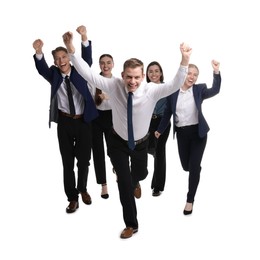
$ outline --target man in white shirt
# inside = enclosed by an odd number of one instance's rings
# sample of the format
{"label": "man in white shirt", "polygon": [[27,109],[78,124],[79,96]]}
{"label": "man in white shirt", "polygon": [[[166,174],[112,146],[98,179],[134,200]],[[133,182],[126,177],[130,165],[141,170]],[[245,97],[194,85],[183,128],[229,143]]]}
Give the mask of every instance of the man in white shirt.
{"label": "man in white shirt", "polygon": [[[63,36],[63,40],[70,54],[71,61],[81,76],[91,84],[102,89],[109,94],[112,108],[113,128],[110,135],[109,142],[109,152],[111,161],[117,175],[118,186],[120,199],[123,209],[123,216],[126,227],[121,234],[120,238],[129,238],[138,231],[137,209],[136,208],[135,197],[140,199],[141,193],[139,181],[144,180],[148,174],[147,165],[147,161],[148,133],[150,121],[155,105],[158,100],[171,94],[178,90],[183,84],[187,74],[187,70],[192,49],[187,45],[183,43],[179,46],[182,56],[181,63],[176,75],[172,80],[161,84],[149,83],[143,83],[144,77],[144,67],[143,62],[138,59],[134,58],[125,61],[122,74],[122,78],[106,78],[93,71],[81,57],[80,54],[75,54],[75,48],[73,44],[73,34],[67,31]],[[133,110],[132,114],[135,148],[129,148],[128,144],[127,101],[129,92],[133,92]]]}

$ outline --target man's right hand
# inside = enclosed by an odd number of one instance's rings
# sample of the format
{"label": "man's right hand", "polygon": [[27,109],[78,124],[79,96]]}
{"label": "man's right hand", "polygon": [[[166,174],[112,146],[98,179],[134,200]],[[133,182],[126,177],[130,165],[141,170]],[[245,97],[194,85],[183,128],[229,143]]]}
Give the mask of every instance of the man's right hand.
{"label": "man's right hand", "polygon": [[73,44],[73,33],[68,31],[67,33],[66,31],[65,35],[64,33],[62,37],[63,37],[63,41],[69,53],[71,53],[71,54],[75,53],[75,48]]}

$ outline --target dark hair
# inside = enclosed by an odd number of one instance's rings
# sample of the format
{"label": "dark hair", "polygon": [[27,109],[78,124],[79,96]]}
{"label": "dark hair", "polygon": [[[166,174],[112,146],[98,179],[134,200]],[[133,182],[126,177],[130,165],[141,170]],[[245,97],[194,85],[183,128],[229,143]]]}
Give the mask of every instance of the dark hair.
{"label": "dark hair", "polygon": [[113,62],[113,58],[112,55],[108,54],[102,54],[99,58],[99,63],[101,59],[105,57],[108,57],[112,59]]}
{"label": "dark hair", "polygon": [[149,84],[150,80],[148,76],[148,71],[150,67],[155,65],[158,66],[161,73],[160,80],[161,83],[165,81],[164,80],[163,70],[161,66],[157,61],[155,61],[151,62],[147,67],[146,72],[146,80]]}
{"label": "dark hair", "polygon": [[60,51],[65,51],[63,52],[68,53],[67,49],[64,47],[60,46],[56,48],[57,49],[52,50],[52,55],[54,59],[56,54],[56,53]]}

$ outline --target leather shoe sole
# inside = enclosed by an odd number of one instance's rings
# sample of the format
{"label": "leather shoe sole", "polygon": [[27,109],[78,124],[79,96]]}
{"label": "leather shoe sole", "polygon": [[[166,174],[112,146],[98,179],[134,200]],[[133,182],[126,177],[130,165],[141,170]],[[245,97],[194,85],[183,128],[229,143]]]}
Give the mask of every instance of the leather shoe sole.
{"label": "leather shoe sole", "polygon": [[72,213],[76,211],[79,207],[79,205],[78,201],[71,201],[66,209],[67,214],[68,213]]}
{"label": "leather shoe sole", "polygon": [[161,195],[161,191],[159,190],[154,189],[152,195],[152,196],[156,196],[154,197],[159,196]]}
{"label": "leather shoe sole", "polygon": [[85,204],[90,205],[92,202],[90,195],[89,196],[88,192],[81,192],[82,200]]}
{"label": "leather shoe sole", "polygon": [[134,194],[135,198],[139,199],[141,196],[141,187],[139,183],[138,183],[134,191]]}
{"label": "leather shoe sole", "polygon": [[122,232],[120,236],[120,238],[125,239],[132,237],[132,235],[138,232],[138,229],[137,228],[127,227],[122,231]]}

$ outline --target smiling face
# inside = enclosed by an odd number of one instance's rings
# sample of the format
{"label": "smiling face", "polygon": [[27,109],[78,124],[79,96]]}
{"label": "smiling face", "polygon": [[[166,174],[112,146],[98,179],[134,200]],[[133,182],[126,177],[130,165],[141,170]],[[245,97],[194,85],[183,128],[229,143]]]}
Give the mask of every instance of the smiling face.
{"label": "smiling face", "polygon": [[143,62],[137,59],[133,58],[128,60],[124,63],[124,69],[122,73],[121,74],[125,84],[129,92],[134,92],[141,84],[144,78],[143,67]]}
{"label": "smiling face", "polygon": [[112,56],[107,54],[105,54],[101,56],[99,60],[99,64],[101,71],[101,75],[105,77],[112,77],[112,70],[114,66],[114,64]]}
{"label": "smiling face", "polygon": [[60,69],[61,73],[68,74],[70,72],[71,68],[70,59],[66,49],[61,47],[59,48],[57,48],[52,52],[54,60],[54,64]]}
{"label": "smiling face", "polygon": [[189,64],[188,71],[188,73],[183,87],[181,88],[186,89],[187,89],[194,85],[195,84],[197,80],[199,75],[199,71],[197,67],[198,66],[192,65],[194,64]]}
{"label": "smiling face", "polygon": [[129,92],[134,92],[140,85],[144,78],[144,75],[142,69],[139,67],[135,68],[128,68],[123,72],[122,73],[122,77]]}
{"label": "smiling face", "polygon": [[157,83],[161,83],[161,79],[162,73],[158,65],[152,65],[148,67],[147,72],[147,76],[149,79],[149,81],[153,82],[159,84]]}

